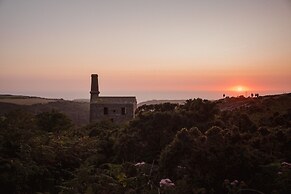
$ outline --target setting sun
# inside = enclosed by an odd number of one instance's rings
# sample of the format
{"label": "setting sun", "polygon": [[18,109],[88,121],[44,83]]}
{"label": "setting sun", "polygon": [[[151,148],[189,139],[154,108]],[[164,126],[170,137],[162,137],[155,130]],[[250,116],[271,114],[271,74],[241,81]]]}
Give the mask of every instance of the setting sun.
{"label": "setting sun", "polygon": [[236,88],[236,91],[241,92],[245,91],[244,88],[245,87],[239,86]]}
{"label": "setting sun", "polygon": [[249,90],[249,88],[245,86],[239,85],[237,86],[235,86],[231,88],[231,91],[240,92],[245,92]]}

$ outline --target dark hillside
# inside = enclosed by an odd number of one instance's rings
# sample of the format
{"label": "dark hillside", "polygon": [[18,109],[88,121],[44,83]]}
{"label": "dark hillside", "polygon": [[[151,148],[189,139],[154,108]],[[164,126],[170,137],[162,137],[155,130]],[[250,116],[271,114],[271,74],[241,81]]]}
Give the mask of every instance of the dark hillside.
{"label": "dark hillside", "polygon": [[291,92],[286,94],[276,95],[271,95],[252,98],[246,98],[242,97],[236,98],[230,98],[222,99],[217,101],[219,109],[222,111],[238,111],[242,113],[248,114],[252,121],[253,121],[258,125],[271,125],[272,122],[284,122],[290,121],[291,107]]}
{"label": "dark hillside", "polygon": [[6,113],[10,112],[10,111],[19,109],[24,110],[36,114],[54,109],[61,112],[65,114],[72,120],[75,125],[80,126],[85,125],[89,123],[89,103],[85,102],[80,102],[70,101],[59,99],[49,99],[34,97],[22,96],[4,95],[0,95],[0,115],[4,115]]}

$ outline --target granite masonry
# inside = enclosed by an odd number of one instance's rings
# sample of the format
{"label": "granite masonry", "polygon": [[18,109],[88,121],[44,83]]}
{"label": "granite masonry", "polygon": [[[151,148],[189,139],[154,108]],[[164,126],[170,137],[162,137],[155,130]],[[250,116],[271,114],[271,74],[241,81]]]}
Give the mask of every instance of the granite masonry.
{"label": "granite masonry", "polygon": [[90,107],[90,122],[98,122],[104,120],[109,120],[115,123],[123,123],[132,119],[135,117],[135,111],[137,107],[137,104],[136,97],[130,96],[120,96],[115,97],[111,96],[99,96],[100,92],[99,93],[98,75],[96,74],[92,74],[91,76]]}

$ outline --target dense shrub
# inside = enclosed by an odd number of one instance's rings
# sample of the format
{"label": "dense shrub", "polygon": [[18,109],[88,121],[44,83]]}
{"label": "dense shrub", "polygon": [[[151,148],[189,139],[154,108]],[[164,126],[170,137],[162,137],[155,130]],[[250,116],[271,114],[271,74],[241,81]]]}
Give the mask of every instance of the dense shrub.
{"label": "dense shrub", "polygon": [[36,121],[38,129],[40,129],[48,132],[52,132],[56,131],[65,130],[69,129],[72,125],[72,123],[71,121],[66,115],[54,110],[50,111],[52,112],[44,112],[37,115],[36,116]]}
{"label": "dense shrub", "polygon": [[[239,98],[239,103],[246,99],[251,102],[249,106],[219,111],[217,103],[200,99],[187,100],[184,105],[170,104],[153,105],[140,107],[136,118],[126,125],[119,125],[109,122],[94,123],[81,128],[74,127],[66,116],[56,111],[46,112],[34,115],[21,111],[14,111],[0,117],[0,188],[3,193],[121,193],[129,194],[142,193],[159,193],[163,194],[176,193],[265,193],[289,193],[291,186],[291,148],[290,108],[282,111],[278,108],[272,113],[264,111],[264,103],[271,107],[280,105],[276,100],[250,99]],[[252,106],[260,106],[260,112],[256,109]]]}

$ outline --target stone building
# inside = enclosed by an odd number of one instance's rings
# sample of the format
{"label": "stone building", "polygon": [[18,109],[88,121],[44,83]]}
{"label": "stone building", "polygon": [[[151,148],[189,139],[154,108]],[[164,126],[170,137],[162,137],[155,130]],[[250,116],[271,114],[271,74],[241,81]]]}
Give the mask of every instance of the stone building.
{"label": "stone building", "polygon": [[90,122],[96,122],[104,120],[109,120],[116,123],[122,123],[130,120],[135,117],[135,111],[137,107],[137,104],[136,97],[129,96],[113,97],[107,97],[99,96],[100,92],[99,93],[98,76],[97,74],[92,74],[91,76],[90,107]]}

